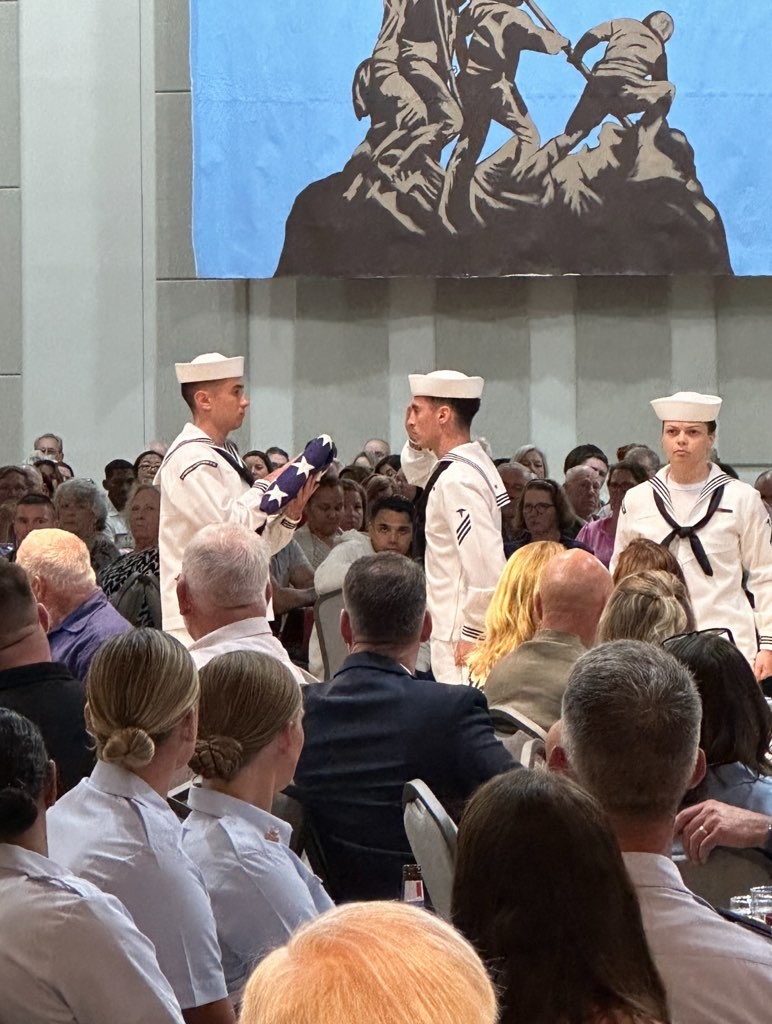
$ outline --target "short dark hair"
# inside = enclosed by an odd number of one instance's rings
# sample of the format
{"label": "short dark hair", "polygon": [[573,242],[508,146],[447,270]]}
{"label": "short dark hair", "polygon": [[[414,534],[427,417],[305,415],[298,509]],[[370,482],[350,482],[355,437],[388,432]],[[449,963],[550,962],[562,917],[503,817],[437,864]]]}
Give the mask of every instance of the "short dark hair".
{"label": "short dark hair", "polygon": [[372,522],[381,510],[388,510],[404,514],[408,516],[413,525],[415,521],[415,507],[413,503],[401,495],[391,495],[376,500],[369,512],[368,521]]}
{"label": "short dark hair", "polygon": [[395,553],[385,552],[357,559],[349,568],[344,579],[343,594],[344,605],[357,638],[363,642],[395,646],[413,641],[419,636],[426,609],[426,584],[422,568],[406,557]]}
{"label": "short dark hair", "polygon": [[29,492],[21,497],[16,503],[16,507],[22,506],[47,506],[54,514],[54,507],[51,498],[47,495],[35,492]]}
{"label": "short dark hair", "polygon": [[379,459],[375,465],[374,470],[375,473],[380,473],[383,466],[388,466],[398,472],[401,468],[401,458],[399,454],[390,454]]}
{"label": "short dark hair", "polygon": [[10,709],[0,708],[0,839],[13,838],[30,828],[38,818],[37,803],[51,769],[43,738],[37,726],[27,718]]}
{"label": "short dark hair", "polygon": [[277,446],[270,446],[265,451],[268,456],[272,454],[278,454],[283,456],[289,460],[289,455],[287,451]]}
{"label": "short dark hair", "polygon": [[607,478],[607,484],[611,482],[612,475],[620,471],[625,471],[631,474],[637,483],[643,483],[649,478],[645,468],[640,462],[622,460],[609,466]]}
{"label": "short dark hair", "polygon": [[0,634],[6,643],[10,639],[14,641],[18,640],[17,632],[37,618],[37,606],[28,575],[20,565],[0,559]]}
{"label": "short dark hair", "polygon": [[481,407],[481,400],[478,398],[474,399],[470,398],[440,398],[431,396],[427,396],[427,401],[431,402],[435,407],[447,406],[452,410],[457,421],[460,425],[466,428],[470,427],[473,419]]}
{"label": "short dark hair", "polygon": [[607,456],[600,448],[595,445],[590,443],[586,443],[578,446],[571,450],[567,455],[564,461],[564,474],[571,468],[582,465],[590,458],[596,458],[603,462],[608,468],[609,462]]}
{"label": "short dark hair", "polygon": [[114,459],[107,464],[104,469],[104,476],[107,480],[113,472],[124,471],[128,470],[134,473],[134,467],[132,463],[124,459]]}

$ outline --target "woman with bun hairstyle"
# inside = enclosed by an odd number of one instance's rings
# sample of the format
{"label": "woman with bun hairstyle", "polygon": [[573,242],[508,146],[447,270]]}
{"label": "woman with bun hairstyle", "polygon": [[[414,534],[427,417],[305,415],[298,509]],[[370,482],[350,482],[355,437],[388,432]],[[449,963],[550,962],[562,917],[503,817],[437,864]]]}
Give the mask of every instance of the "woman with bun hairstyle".
{"label": "woman with bun hairstyle", "polygon": [[[5,1024],[104,1024],[181,1024],[182,1018],[174,994],[160,970],[152,944],[141,934],[120,902],[84,880],[77,878],[48,858],[46,813],[56,796],[56,772],[37,726],[12,710],[0,709],[0,993],[0,1020]],[[97,970],[91,958],[97,950],[99,959]]]}
{"label": "woman with bun hairstyle", "polygon": [[91,775],[59,801],[48,815],[49,842],[53,858],[125,904],[138,928],[154,943],[160,968],[171,984],[188,1024],[233,1024],[235,1018],[224,981],[214,918],[201,874],[182,849],[182,826],[165,799],[176,771],[187,764],[195,748],[199,683],[196,669],[185,647],[166,633],[144,627],[108,640],[93,657],[86,681],[86,725],[96,744],[97,764]]}
{"label": "woman with bun hairstyle", "polygon": [[192,811],[185,823],[183,846],[204,876],[214,910],[229,996],[238,998],[254,966],[273,949],[284,944],[299,925],[333,906],[320,881],[289,848],[291,826],[271,813],[274,796],[291,782],[303,744],[301,689],[287,668],[274,658],[247,650],[217,656],[200,670],[201,694],[198,740],[190,765],[201,778],[201,784],[190,789],[189,801]]}

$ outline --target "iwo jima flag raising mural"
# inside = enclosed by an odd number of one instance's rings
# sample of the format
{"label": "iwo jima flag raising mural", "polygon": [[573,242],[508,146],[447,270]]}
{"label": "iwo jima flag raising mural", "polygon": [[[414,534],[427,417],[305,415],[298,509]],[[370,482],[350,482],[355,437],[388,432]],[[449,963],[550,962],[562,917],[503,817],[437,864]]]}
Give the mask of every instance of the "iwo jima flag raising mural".
{"label": "iwo jima flag raising mural", "polygon": [[769,64],[765,49],[772,23],[767,0],[752,0],[735,9],[714,0],[679,0],[658,11],[635,0],[332,0],[323,4],[294,0],[191,0],[194,152],[194,248],[200,277],[299,275],[353,277],[572,274],[771,273],[770,201]]}

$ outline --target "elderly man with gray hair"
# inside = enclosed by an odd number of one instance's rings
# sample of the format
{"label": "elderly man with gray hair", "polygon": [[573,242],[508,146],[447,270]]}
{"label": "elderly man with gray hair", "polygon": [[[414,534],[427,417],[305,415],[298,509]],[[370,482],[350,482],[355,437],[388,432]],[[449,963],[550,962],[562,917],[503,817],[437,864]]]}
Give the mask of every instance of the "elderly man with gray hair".
{"label": "elderly man with gray hair", "polygon": [[196,533],[185,549],[177,585],[179,608],[187,630],[194,642],[188,650],[199,669],[217,655],[236,650],[250,650],[273,657],[285,664],[300,683],[305,682],[303,675],[291,661],[287,652],[272,632],[266,614],[270,593],[269,563],[271,552],[264,540],[248,527],[233,523],[207,525]]}
{"label": "elderly man with gray hair", "polygon": [[566,766],[584,788],[597,798],[608,814],[639,899],[647,939],[667,990],[673,1020],[681,1024],[761,1024],[768,1021],[772,999],[772,943],[726,920],[686,888],[671,858],[675,816],[685,793],[700,781],[705,771],[705,757],[699,746],[701,701],[688,670],[671,655],[656,646],[635,641],[615,641],[591,650],[576,662],[563,701],[562,739],[549,758],[552,767]]}
{"label": "elderly man with gray hair", "polygon": [[108,637],[130,631],[132,626],[115,610],[97,585],[86,544],[74,534],[61,529],[41,529],[30,532],[18,548],[16,561],[27,573],[35,599],[44,606],[48,615],[48,640],[53,661],[63,663],[77,679],[84,680],[93,656]]}

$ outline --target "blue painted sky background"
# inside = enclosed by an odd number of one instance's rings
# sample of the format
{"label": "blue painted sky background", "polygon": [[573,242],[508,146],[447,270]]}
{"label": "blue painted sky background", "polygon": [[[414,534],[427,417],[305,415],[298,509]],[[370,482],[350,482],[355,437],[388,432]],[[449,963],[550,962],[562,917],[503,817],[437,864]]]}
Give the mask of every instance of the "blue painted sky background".
{"label": "blue painted sky background", "polygon": [[[357,122],[351,103],[351,80],[359,62],[370,55],[383,15],[383,0],[191,0],[191,64],[193,87],[194,177],[193,232],[198,274],[202,277],[272,277],[283,245],[285,221],[296,195],[311,182],[340,170],[365,133],[368,122]],[[686,133],[695,151],[698,175],[708,195],[723,214],[734,272],[747,275],[772,274],[772,55],[772,4],[767,0],[749,0],[735,7],[724,0],[671,0],[663,5],[675,18],[676,32],[667,46],[670,78],[678,93],[668,122]],[[563,58],[524,53],[517,80],[544,142],[561,131],[582,90],[583,79]],[[540,0],[541,8],[573,43],[588,29],[611,17],[643,17],[657,6],[650,0]],[[506,130],[493,127],[484,153],[491,152],[507,138]],[[591,63],[603,51],[600,47],[586,58]]]}

